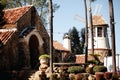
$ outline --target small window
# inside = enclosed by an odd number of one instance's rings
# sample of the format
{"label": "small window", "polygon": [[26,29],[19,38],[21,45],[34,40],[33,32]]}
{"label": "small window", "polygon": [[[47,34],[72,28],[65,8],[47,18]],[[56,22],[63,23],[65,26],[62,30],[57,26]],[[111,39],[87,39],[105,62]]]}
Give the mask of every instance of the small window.
{"label": "small window", "polygon": [[98,34],[97,32],[98,37],[102,37],[102,27],[98,27]]}
{"label": "small window", "polygon": [[106,37],[107,33],[107,29],[105,27],[104,29],[104,37]]}

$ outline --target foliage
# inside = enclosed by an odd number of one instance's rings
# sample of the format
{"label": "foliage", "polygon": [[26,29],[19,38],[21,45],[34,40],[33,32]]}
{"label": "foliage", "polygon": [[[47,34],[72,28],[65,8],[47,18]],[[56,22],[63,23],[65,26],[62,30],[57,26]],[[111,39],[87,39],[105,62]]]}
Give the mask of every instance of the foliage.
{"label": "foliage", "polygon": [[45,58],[49,58],[51,57],[47,54],[43,54],[39,56],[39,60]]}
{"label": "foliage", "polygon": [[93,71],[96,72],[106,72],[107,71],[107,67],[99,65],[98,66],[94,66]]}
{"label": "foliage", "polygon": [[84,68],[83,68],[80,66],[72,66],[68,68],[68,72],[71,73],[76,73],[74,74],[79,73],[80,73],[84,72]]}
{"label": "foliage", "polygon": [[93,2],[97,0],[95,0],[90,0],[90,2]]}
{"label": "foliage", "polygon": [[84,53],[85,41],[85,28],[82,28],[80,32],[80,40],[81,52]]}
{"label": "foliage", "polygon": [[89,60],[88,63],[95,64],[97,65],[99,62],[96,60]]}
{"label": "foliage", "polygon": [[74,29],[70,29],[68,33],[70,37],[71,41],[71,50],[73,54],[77,54],[84,53],[80,50],[82,49],[80,43],[80,39],[78,30],[74,27],[72,28]]}
{"label": "foliage", "polygon": [[88,54],[91,56],[98,62],[95,63],[100,64],[101,63],[98,57],[101,55],[98,54]]}
{"label": "foliage", "polygon": [[68,55],[70,56],[63,61],[65,62],[75,62],[76,58],[74,54],[70,54],[72,55]]}

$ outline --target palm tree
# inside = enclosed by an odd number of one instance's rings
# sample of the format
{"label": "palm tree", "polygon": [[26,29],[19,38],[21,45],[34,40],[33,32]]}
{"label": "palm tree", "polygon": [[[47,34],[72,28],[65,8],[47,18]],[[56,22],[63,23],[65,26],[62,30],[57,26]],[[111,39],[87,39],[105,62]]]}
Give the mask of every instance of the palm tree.
{"label": "palm tree", "polygon": [[110,14],[109,12],[110,16],[110,24],[111,30],[111,34],[112,48],[112,56],[113,70],[114,74],[116,71],[116,59],[115,55],[116,57],[115,52],[116,54],[115,45],[115,31],[114,26],[115,28],[114,23],[114,15],[113,4],[113,0],[109,0],[109,8]]}
{"label": "palm tree", "polygon": [[49,0],[49,19],[50,33],[50,70],[52,74],[53,71],[53,11],[52,4],[52,0]]}
{"label": "palm tree", "polygon": [[93,26],[92,17],[92,13],[91,9],[92,11],[91,4],[91,3],[95,1],[96,0],[89,0],[89,11],[90,23],[91,35],[91,49],[92,47],[91,52],[92,53],[94,54],[94,44],[93,31]]}
{"label": "palm tree", "polygon": [[[87,61],[88,53],[88,25],[87,12],[87,7],[86,0],[84,0],[84,4],[85,14],[85,22],[86,20],[85,24],[86,22],[85,26],[86,24],[85,31],[85,63],[87,63],[88,59]],[[89,0],[89,4],[90,2],[89,7],[89,12],[90,20],[91,34],[91,39],[92,43],[91,41],[92,45],[92,53],[94,53],[93,42],[93,28],[92,24],[93,26],[92,20],[92,16],[91,7],[91,3],[95,1],[96,0]]]}
{"label": "palm tree", "polygon": [[87,13],[87,9],[86,0],[84,0],[84,4],[85,14],[85,27],[86,25],[85,30],[85,63],[89,62],[88,61],[87,59],[88,55],[88,24]]}

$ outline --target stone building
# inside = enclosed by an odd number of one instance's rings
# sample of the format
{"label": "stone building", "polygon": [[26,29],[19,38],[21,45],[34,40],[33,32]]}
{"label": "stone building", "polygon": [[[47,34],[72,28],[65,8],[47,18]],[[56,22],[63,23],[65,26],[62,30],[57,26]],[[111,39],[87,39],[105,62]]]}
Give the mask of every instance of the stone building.
{"label": "stone building", "polygon": [[43,54],[44,53],[49,53],[49,36],[38,14],[34,6],[23,6],[25,7],[21,7],[4,10],[4,18],[5,24],[1,27],[0,32],[0,70],[16,70],[21,69],[25,67],[29,68],[30,69],[36,69],[38,67],[39,61],[38,59],[39,55]]}

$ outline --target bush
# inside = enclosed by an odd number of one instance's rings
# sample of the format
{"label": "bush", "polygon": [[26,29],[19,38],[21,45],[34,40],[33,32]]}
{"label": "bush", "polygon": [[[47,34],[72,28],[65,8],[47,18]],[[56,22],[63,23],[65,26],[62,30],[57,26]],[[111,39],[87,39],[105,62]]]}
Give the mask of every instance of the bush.
{"label": "bush", "polygon": [[48,58],[49,60],[50,56],[47,54],[43,54],[39,56],[39,60],[43,58]]}
{"label": "bush", "polygon": [[97,65],[99,62],[96,60],[89,60],[88,63],[95,64]]}
{"label": "bush", "polygon": [[85,71],[84,68],[83,68],[80,66],[72,66],[68,68],[68,72],[71,73],[76,73],[74,74],[78,73],[81,73]]}
{"label": "bush", "polygon": [[104,66],[94,66],[93,71],[96,72],[106,72],[107,70],[108,69]]}

